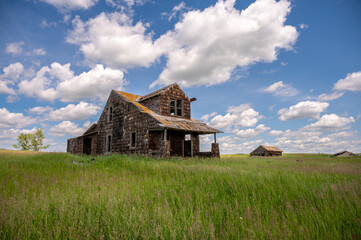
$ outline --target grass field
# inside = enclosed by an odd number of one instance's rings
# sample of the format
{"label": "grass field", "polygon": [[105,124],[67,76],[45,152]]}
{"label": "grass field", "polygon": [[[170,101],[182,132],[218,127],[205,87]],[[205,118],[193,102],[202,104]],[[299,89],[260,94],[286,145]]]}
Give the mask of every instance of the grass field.
{"label": "grass field", "polygon": [[234,155],[218,159],[160,159],[145,157],[116,155],[95,158],[58,153],[32,153],[2,150],[0,154],[0,239],[195,239],[361,239],[361,157],[343,158],[331,158],[326,155],[289,154],[282,157],[260,158],[250,158],[246,156]]}

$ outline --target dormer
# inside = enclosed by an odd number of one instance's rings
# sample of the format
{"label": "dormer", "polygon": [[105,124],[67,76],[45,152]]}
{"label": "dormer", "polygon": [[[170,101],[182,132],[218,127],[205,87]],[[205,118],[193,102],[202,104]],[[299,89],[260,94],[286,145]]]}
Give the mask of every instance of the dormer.
{"label": "dormer", "polygon": [[174,117],[190,119],[191,117],[190,100],[184,92],[177,83],[173,84],[163,88],[144,96],[139,98],[137,101],[151,110],[159,114],[166,116],[170,116]]}

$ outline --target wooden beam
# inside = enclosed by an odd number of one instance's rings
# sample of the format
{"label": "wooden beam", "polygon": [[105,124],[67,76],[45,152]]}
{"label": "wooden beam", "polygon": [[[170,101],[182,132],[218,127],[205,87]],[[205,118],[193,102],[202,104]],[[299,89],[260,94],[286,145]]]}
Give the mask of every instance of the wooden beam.
{"label": "wooden beam", "polygon": [[182,143],[182,157],[184,157],[184,142],[185,140],[183,138]]}
{"label": "wooden beam", "polygon": [[191,132],[191,157],[193,157],[193,135]]}

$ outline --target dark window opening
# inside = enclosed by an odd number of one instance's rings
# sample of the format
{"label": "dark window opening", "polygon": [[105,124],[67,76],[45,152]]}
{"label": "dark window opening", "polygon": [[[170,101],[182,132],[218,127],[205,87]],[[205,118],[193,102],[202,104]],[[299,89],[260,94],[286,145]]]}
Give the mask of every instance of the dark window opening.
{"label": "dark window opening", "polygon": [[136,146],[136,132],[132,132],[131,135],[131,148],[135,148]]}
{"label": "dark window opening", "polygon": [[107,138],[107,152],[110,152],[111,150],[111,137],[112,139],[111,135],[108,135]]}
{"label": "dark window opening", "polygon": [[109,122],[112,121],[113,115],[113,108],[111,107],[109,107],[108,114],[108,120]]}

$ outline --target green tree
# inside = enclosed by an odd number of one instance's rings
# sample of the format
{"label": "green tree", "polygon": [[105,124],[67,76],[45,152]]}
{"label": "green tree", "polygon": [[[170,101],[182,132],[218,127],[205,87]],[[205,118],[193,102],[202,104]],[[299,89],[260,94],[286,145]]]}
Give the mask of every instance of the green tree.
{"label": "green tree", "polygon": [[39,150],[45,149],[49,147],[49,145],[43,145],[44,133],[43,135],[42,129],[37,129],[36,131],[32,136],[31,142],[32,150],[37,151],[41,151]]}
{"label": "green tree", "polygon": [[45,149],[49,147],[49,145],[43,145],[43,139],[45,138],[43,133],[42,129],[37,129],[35,133],[22,133],[18,136],[17,141],[18,143],[13,145],[14,148],[24,150],[28,150],[39,151],[43,149]]}
{"label": "green tree", "polygon": [[14,148],[22,150],[30,150],[32,146],[31,145],[31,141],[32,139],[31,134],[25,133],[20,133],[22,134],[18,135],[17,140],[18,143],[13,145]]}

